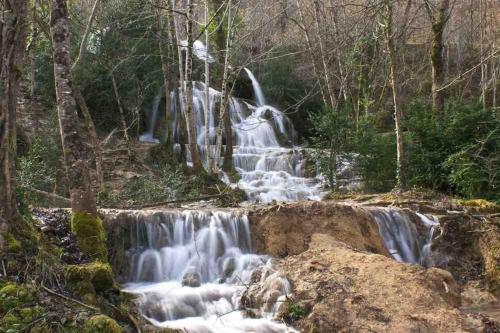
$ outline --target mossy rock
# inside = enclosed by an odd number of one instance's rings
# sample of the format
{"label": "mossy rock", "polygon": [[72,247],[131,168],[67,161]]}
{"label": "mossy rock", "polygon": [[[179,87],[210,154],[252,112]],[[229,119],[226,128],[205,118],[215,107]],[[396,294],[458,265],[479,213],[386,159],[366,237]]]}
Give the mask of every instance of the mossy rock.
{"label": "mossy rock", "polygon": [[17,253],[21,252],[22,246],[21,247],[21,242],[14,237],[11,233],[7,232],[5,232],[0,235],[3,240],[3,250],[8,253]]}
{"label": "mossy rock", "polygon": [[83,333],[122,333],[123,329],[118,325],[118,323],[109,317],[104,315],[97,315],[92,317],[84,324]]}
{"label": "mossy rock", "polygon": [[500,211],[500,205],[498,205],[492,202],[488,201],[484,199],[473,199],[471,200],[455,200],[456,203],[464,207],[471,209],[480,213],[499,213]]}
{"label": "mossy rock", "polygon": [[75,234],[80,250],[93,259],[105,262],[107,261],[107,253],[105,232],[102,221],[99,217],[95,217],[87,213],[73,213],[71,220],[71,231]]}
{"label": "mossy rock", "polygon": [[78,287],[83,291],[91,289],[89,285],[97,292],[103,292],[113,287],[114,283],[113,273],[110,265],[106,263],[96,262],[82,265],[74,265],[68,266],[66,275],[68,283]]}
{"label": "mossy rock", "polygon": [[12,283],[8,283],[0,289],[0,314],[5,313],[9,310],[15,308],[21,307],[23,304],[31,302],[34,300],[35,294],[34,292],[29,290],[25,287]]}
{"label": "mossy rock", "polygon": [[[26,327],[30,325],[34,322],[43,317],[45,311],[42,307],[38,306],[31,306],[33,307],[14,308],[10,309],[8,313],[0,320],[0,332],[22,332],[26,331]],[[34,330],[32,329],[28,332],[36,332],[40,333],[51,332],[48,330]],[[38,327],[42,327],[41,325]]]}

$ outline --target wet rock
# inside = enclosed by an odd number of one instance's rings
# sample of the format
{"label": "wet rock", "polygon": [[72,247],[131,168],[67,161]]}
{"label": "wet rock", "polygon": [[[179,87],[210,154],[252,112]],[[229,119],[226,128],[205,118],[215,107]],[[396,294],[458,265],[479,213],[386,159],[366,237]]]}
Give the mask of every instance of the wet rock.
{"label": "wet rock", "polygon": [[182,282],[182,286],[195,287],[200,287],[201,285],[201,281],[200,277],[198,273],[186,273],[183,277]]}

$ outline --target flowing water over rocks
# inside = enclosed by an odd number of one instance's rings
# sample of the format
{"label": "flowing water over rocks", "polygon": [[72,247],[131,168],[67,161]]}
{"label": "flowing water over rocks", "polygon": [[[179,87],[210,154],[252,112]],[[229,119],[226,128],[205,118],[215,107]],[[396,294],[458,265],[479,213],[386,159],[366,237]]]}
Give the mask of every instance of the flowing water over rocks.
{"label": "flowing water over rocks", "polygon": [[[245,191],[250,202],[270,203],[274,200],[279,201],[320,200],[323,195],[321,178],[304,178],[304,170],[306,166],[306,160],[302,149],[294,145],[296,138],[295,131],[291,122],[283,112],[272,106],[266,104],[265,97],[258,81],[250,70],[245,70],[252,82],[256,99],[255,104],[234,97],[230,97],[228,108],[232,126],[234,147],[233,152],[233,165],[241,178],[236,185]],[[193,97],[195,116],[197,144],[201,157],[205,164],[207,160],[205,125],[205,114],[207,114],[209,148],[212,163],[215,155],[216,131],[221,93],[213,88],[208,88],[209,106],[206,105],[206,86],[200,82],[194,82]],[[171,116],[172,122],[171,129],[175,146],[179,148],[182,141],[182,115],[178,103],[177,92],[172,92]],[[158,112],[158,96],[155,100],[149,117],[148,130],[140,139],[146,142],[156,142],[152,135]],[[223,174],[223,178],[229,183],[229,178]],[[188,150],[187,157],[189,163],[190,155]]]}
{"label": "flowing water over rocks", "polygon": [[427,267],[432,266],[431,257],[431,245],[435,227],[440,224],[434,219],[419,213],[415,213],[412,215],[418,217],[418,222],[426,231],[424,236],[420,235],[415,222],[411,220],[411,215],[407,212],[402,210],[384,209],[379,208],[370,210],[373,217],[379,228],[380,234],[383,238],[388,251],[397,261],[402,262],[418,264]]}
{"label": "flowing water over rocks", "polygon": [[[183,211],[185,212],[160,212],[142,215],[139,211],[136,216],[137,225],[131,237],[133,246],[127,251],[132,269],[129,278],[131,282],[126,284],[125,291],[139,295],[140,310],[147,319],[156,326],[181,329],[191,332],[295,332],[290,328],[273,320],[286,296],[292,292],[288,282],[273,266],[272,260],[269,256],[253,254],[248,219],[244,214],[224,212]],[[263,302],[249,313],[242,304],[242,297],[247,289],[253,283],[271,286],[263,297]]]}

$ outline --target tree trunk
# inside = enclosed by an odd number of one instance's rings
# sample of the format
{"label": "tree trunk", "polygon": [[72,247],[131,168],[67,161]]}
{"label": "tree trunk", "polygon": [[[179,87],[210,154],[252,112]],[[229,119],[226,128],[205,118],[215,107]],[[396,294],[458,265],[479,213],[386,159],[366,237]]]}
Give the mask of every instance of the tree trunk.
{"label": "tree trunk", "polygon": [[[327,61],[320,29],[320,9],[319,0],[314,0],[315,25],[316,36],[319,44],[320,55],[322,62],[323,66],[324,78],[326,86],[326,90],[328,94],[328,98],[330,105],[330,107],[333,111],[336,107],[336,100],[335,96],[331,82],[328,63]],[[341,75],[342,78],[342,72]]]}
{"label": "tree trunk", "polygon": [[[128,128],[125,118],[123,107],[121,101],[115,77],[113,72],[111,72],[111,76],[114,94],[118,107],[120,115],[120,119],[122,127],[124,138],[127,144],[128,144],[129,141]],[[128,153],[130,156],[130,151],[128,146],[127,147]]]}
{"label": "tree trunk", "polygon": [[76,105],[75,94],[71,77],[71,62],[69,52],[70,48],[68,24],[68,14],[67,5],[65,0],[53,0],[50,24],[53,47],[54,71],[60,130],[62,140],[66,171],[68,177],[71,199],[71,204],[73,213],[86,213],[96,217],[97,213],[95,197],[90,185],[90,180],[89,165],[83,150],[84,144],[84,140],[82,139]]}
{"label": "tree trunk", "polygon": [[[219,170],[222,147],[222,132],[224,127],[226,139],[226,151],[223,165],[223,169],[227,171],[232,169],[232,131],[228,109],[229,93],[228,87],[229,69],[229,62],[231,43],[232,8],[232,1],[229,0],[227,5],[228,7],[228,30],[226,38],[223,75],[221,91],[221,98],[217,131],[216,136],[216,153],[214,167]],[[230,155],[231,160],[225,158]]]}
{"label": "tree trunk", "polygon": [[[225,1],[217,0],[213,2],[213,11],[217,14],[215,22],[218,28],[216,31],[216,39],[219,62],[223,67],[223,75],[222,82],[220,82],[222,89],[221,93],[225,93],[225,97],[221,98],[221,103],[220,107],[222,107],[222,100],[227,104],[224,107],[224,111],[220,120],[219,125],[223,123],[224,136],[226,140],[226,147],[224,151],[223,170],[230,173],[233,169],[233,136],[232,125],[229,110],[228,112],[229,99],[228,101],[229,91],[227,85],[229,72],[226,70],[229,65],[229,56],[228,54],[231,43],[230,37],[232,26],[232,18],[228,17],[228,30],[227,32],[228,36],[225,36],[224,29],[224,25],[222,21],[223,13],[219,11],[224,2]],[[216,163],[220,163],[220,155],[214,159],[216,159]],[[231,6],[228,4],[230,10],[232,10]],[[219,117],[221,115],[219,111]],[[224,80],[224,75],[226,76]]]}
{"label": "tree trunk", "polygon": [[[165,37],[164,32],[164,26],[163,18],[161,14],[160,10],[158,10],[157,17],[157,27],[158,29],[157,33],[158,45],[160,53],[160,58],[162,70],[164,84],[165,94],[165,114],[167,126],[166,135],[167,140],[165,141],[172,143],[172,136],[169,129],[170,123],[171,99],[170,93],[172,88],[172,84],[169,73],[169,65],[167,61],[169,54],[169,48],[164,46],[164,41]],[[169,33],[167,33],[167,37],[170,42],[172,39]]]}
{"label": "tree trunk", "polygon": [[187,5],[187,20],[186,24],[187,40],[186,54],[185,83],[186,87],[185,98],[186,102],[185,107],[185,111],[187,127],[188,143],[191,155],[191,159],[193,164],[193,168],[197,173],[203,169],[198,149],[196,135],[196,129],[194,109],[193,96],[192,66],[193,60],[193,40],[194,8],[194,4],[195,0],[188,0]]}
{"label": "tree trunk", "polygon": [[[2,171],[0,177],[0,232],[12,226],[18,219],[18,214],[16,198],[15,166],[16,152],[16,115],[17,99],[21,74],[21,68],[24,60],[25,50],[26,6],[26,1],[22,0],[13,0],[9,1],[5,1],[2,7],[3,15],[0,25],[1,36],[0,37],[0,80],[1,84],[0,115],[0,163]],[[5,222],[9,224],[4,225]]]}
{"label": "tree trunk", "polygon": [[393,5],[391,0],[386,0],[385,3],[386,15],[385,30],[385,39],[387,52],[389,57],[390,75],[391,86],[392,88],[395,125],[397,152],[396,189],[405,189],[404,157],[403,137],[401,125],[402,113],[399,103],[399,85],[397,63],[394,41],[394,37],[392,29],[393,19]]}
{"label": "tree trunk", "polygon": [[205,25],[205,39],[206,55],[204,63],[205,63],[205,89],[204,122],[205,151],[206,157],[206,168],[208,175],[212,174],[212,166],[210,146],[209,119],[211,109],[209,92],[210,88],[210,67],[208,54],[210,49],[209,44],[210,46],[208,23],[209,25],[209,5],[208,0],[205,0],[205,11],[204,15]]}
{"label": "tree trunk", "polygon": [[445,102],[444,90],[440,90],[444,83],[445,75],[444,46],[443,39],[443,35],[446,25],[448,17],[449,0],[442,0],[436,14],[434,15],[430,6],[427,1],[425,4],[432,23],[432,44],[430,54],[432,69],[432,100],[433,112],[436,119],[440,119],[442,116],[444,108],[444,100]]}

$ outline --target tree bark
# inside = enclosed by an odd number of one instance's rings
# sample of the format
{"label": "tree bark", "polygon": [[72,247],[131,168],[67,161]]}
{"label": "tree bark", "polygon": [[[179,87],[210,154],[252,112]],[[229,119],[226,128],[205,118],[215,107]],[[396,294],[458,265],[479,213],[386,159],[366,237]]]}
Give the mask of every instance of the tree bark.
{"label": "tree bark", "polygon": [[397,62],[395,47],[394,36],[392,28],[393,22],[393,5],[391,0],[385,0],[386,20],[385,25],[385,37],[386,47],[389,59],[390,77],[393,99],[395,126],[397,151],[396,178],[396,189],[405,189],[404,157],[404,149],[401,123],[402,117],[402,112],[399,103],[399,84]]}
{"label": "tree bark", "polygon": [[211,109],[209,92],[210,90],[210,69],[209,58],[208,56],[210,48],[209,31],[208,27],[209,21],[209,4],[208,0],[205,0],[205,11],[204,15],[205,31],[205,39],[206,55],[204,63],[205,65],[205,89],[204,122],[205,151],[206,157],[206,168],[208,175],[212,174],[212,166],[210,145],[209,118]]}
{"label": "tree bark", "polygon": [[95,197],[90,184],[90,179],[89,164],[83,149],[84,141],[81,135],[75,97],[75,90],[72,82],[71,69],[70,48],[68,22],[68,12],[66,0],[53,0],[50,22],[51,33],[53,48],[54,74],[60,130],[62,140],[66,172],[69,184],[71,200],[71,205],[73,213],[87,213],[93,217],[97,217],[97,211]]}
{"label": "tree bark", "polygon": [[191,159],[193,164],[193,169],[197,172],[201,171],[203,167],[198,149],[196,137],[196,129],[193,98],[192,64],[193,62],[193,35],[194,13],[194,4],[195,0],[188,0],[187,5],[187,19],[186,23],[187,41],[186,55],[185,82],[186,87],[185,98],[186,102],[185,107],[185,111],[187,127],[188,143],[191,155]]}
{"label": "tree bark", "polygon": [[[230,40],[232,18],[228,17],[228,26],[227,37],[224,31],[224,25],[222,21],[223,13],[219,10],[224,3],[222,0],[217,0],[213,2],[213,12],[218,13],[215,19],[217,28],[216,33],[216,37],[217,51],[219,62],[223,67],[223,76],[221,84],[221,94],[225,92],[225,96],[221,98],[221,105],[218,107],[222,107],[223,99],[226,104],[221,118],[220,108],[219,111],[219,127],[223,125],[223,130],[226,141],[222,166],[223,170],[230,173],[233,169],[233,136],[232,125],[229,111],[228,110],[228,98],[229,92],[227,85],[229,72],[226,70],[229,65],[229,56],[228,54],[231,41]],[[220,160],[220,154],[223,152],[219,151],[219,157],[215,157],[217,167]],[[228,3],[229,10],[231,10],[232,2],[230,7]],[[216,141],[216,152],[217,150],[217,143]],[[226,61],[226,55],[227,57],[227,64]]]}
{"label": "tree bark", "polygon": [[[170,93],[172,88],[172,81],[169,74],[170,69],[167,61],[169,54],[169,48],[164,46],[164,37],[165,39],[164,30],[165,26],[164,19],[161,14],[160,10],[158,10],[157,17],[157,33],[158,45],[160,53],[160,58],[162,70],[164,84],[165,94],[165,115],[167,124],[167,128],[166,132],[167,142],[172,142],[172,138],[171,133],[169,127],[170,125],[171,99]],[[168,29],[167,36],[169,41],[172,39]]]}
{"label": "tree bark", "polygon": [[[231,43],[232,8],[232,1],[229,0],[227,5],[228,7],[228,29],[225,46],[223,74],[221,90],[221,98],[217,131],[216,136],[216,153],[214,167],[219,170],[222,147],[222,133],[224,128],[226,139],[226,151],[224,156],[223,169],[227,171],[232,169],[232,131],[228,109],[229,93],[228,85],[229,71],[229,62]],[[229,160],[229,156],[226,160],[227,155],[230,155],[231,160]]]}
{"label": "tree bark", "polygon": [[[114,94],[118,107],[120,115],[120,119],[122,127],[124,138],[127,144],[129,142],[128,127],[126,122],[123,108],[116,81],[115,77],[113,72],[111,72],[111,76]],[[130,151],[127,145],[128,152],[130,156]]]}
{"label": "tree bark", "polygon": [[[4,230],[12,226],[17,221],[18,215],[16,196],[15,166],[16,152],[16,110],[20,76],[25,54],[26,1],[22,0],[11,0],[3,2],[2,7],[3,15],[0,25],[1,36],[0,37],[0,80],[1,84],[0,99],[0,163],[2,171],[0,177],[0,231]],[[3,221],[7,222],[8,226],[3,226]]]}
{"label": "tree bark", "polygon": [[430,54],[432,69],[432,102],[433,112],[436,119],[440,119],[442,116],[444,108],[445,94],[444,90],[440,90],[444,83],[445,77],[445,68],[443,35],[448,19],[448,12],[450,1],[448,0],[442,0],[436,14],[435,15],[428,1],[425,1],[425,5],[432,25],[432,44]]}

